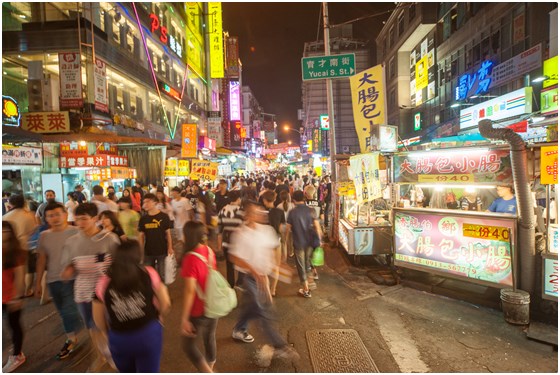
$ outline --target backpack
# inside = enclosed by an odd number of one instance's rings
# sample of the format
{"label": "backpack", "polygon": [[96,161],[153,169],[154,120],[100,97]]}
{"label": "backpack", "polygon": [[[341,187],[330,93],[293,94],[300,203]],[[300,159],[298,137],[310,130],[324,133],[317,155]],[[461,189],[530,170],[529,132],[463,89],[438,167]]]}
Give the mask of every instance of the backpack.
{"label": "backpack", "polygon": [[[203,256],[195,252],[190,252],[187,254],[191,254],[197,257],[207,265],[208,269],[208,276],[206,282],[206,293],[202,292],[199,284],[197,282],[196,291],[198,298],[204,301],[204,316],[208,318],[215,319],[223,317],[229,314],[237,305],[237,299],[235,291],[229,284],[219,271],[216,270],[211,267],[211,263]],[[216,257],[210,248],[208,248],[209,256]]]}

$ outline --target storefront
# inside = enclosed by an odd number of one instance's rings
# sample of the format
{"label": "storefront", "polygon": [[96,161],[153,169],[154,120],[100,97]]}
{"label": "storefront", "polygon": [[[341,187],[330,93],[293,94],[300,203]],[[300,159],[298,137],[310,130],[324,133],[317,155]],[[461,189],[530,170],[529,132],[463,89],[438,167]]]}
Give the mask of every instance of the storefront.
{"label": "storefront", "polygon": [[43,151],[41,147],[21,146],[12,146],[2,144],[2,191],[14,194],[22,194],[28,199],[32,199],[38,202],[42,201],[42,193],[41,172],[43,160]]}

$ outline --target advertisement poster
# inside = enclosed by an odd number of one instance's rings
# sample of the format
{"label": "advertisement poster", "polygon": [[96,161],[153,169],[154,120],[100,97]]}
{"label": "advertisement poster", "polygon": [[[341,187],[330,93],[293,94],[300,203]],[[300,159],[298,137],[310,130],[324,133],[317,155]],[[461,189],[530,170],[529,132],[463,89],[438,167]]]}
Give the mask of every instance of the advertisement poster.
{"label": "advertisement poster", "polygon": [[378,127],[386,122],[386,110],[384,72],[384,66],[378,65],[350,77],[350,82],[354,120],[360,146],[361,153],[365,153],[377,150],[379,140],[375,136],[378,132]]}
{"label": "advertisement poster", "polygon": [[381,125],[379,128],[380,135],[379,138],[379,151],[397,151],[398,135],[398,129],[396,126],[386,125]]}
{"label": "advertisement poster", "polygon": [[449,184],[467,183],[494,184],[498,182],[507,183],[513,183],[511,163],[509,151],[505,150],[484,150],[461,150],[441,152],[434,151],[426,152],[418,152],[395,155],[393,159],[394,171],[394,181],[402,183],[426,183]]}
{"label": "advertisement poster", "polygon": [[355,228],[353,232],[354,233],[354,237],[355,255],[373,255],[373,228]]}
{"label": "advertisement poster", "polygon": [[82,84],[82,80],[80,54],[76,52],[76,53],[71,52],[69,53],[59,53],[59,57],[58,61],[59,65],[60,89],[60,109],[74,109],[83,107]]}
{"label": "advertisement poster", "polygon": [[554,300],[558,300],[558,261],[557,256],[551,256],[545,255],[543,259],[543,283],[544,281],[543,289],[543,297]]}
{"label": "advertisement poster", "polygon": [[437,72],[437,65],[435,49],[435,31],[431,31],[421,42],[414,47],[410,54],[409,68],[410,70],[410,97],[412,106],[418,106],[425,101],[432,99],[436,96],[437,92],[436,84]]}
{"label": "advertisement poster", "polygon": [[226,66],[227,74],[229,78],[235,78],[235,79],[239,78],[239,50],[238,37],[228,37],[226,41]]}
{"label": "advertisement poster", "polygon": [[375,153],[363,154],[350,157],[349,177],[353,180],[355,186],[356,196],[358,204],[371,201],[382,196],[381,185],[379,175],[379,152],[373,152]]}
{"label": "advertisement poster", "polygon": [[42,148],[22,147],[13,147],[6,145],[2,145],[2,165],[42,165]]}
{"label": "advertisement poster", "polygon": [[178,163],[177,159],[166,159],[164,170],[164,176],[167,177],[173,177],[177,176],[177,169]]}
{"label": "advertisement poster", "polygon": [[22,114],[21,121],[21,129],[37,133],[66,133],[70,132],[70,125],[69,114],[66,110],[61,112],[31,112]]}
{"label": "advertisement poster", "polygon": [[88,157],[88,148],[87,144],[82,144],[78,142],[65,142],[60,144],[60,157]]}
{"label": "advertisement poster", "polygon": [[222,11],[221,2],[208,2],[208,10],[210,27],[208,31],[210,33],[209,37],[210,55],[210,64],[211,78],[215,79],[224,78],[224,55],[223,40],[222,17]]}
{"label": "advertisement poster", "polygon": [[106,69],[106,64],[103,60],[96,58],[96,62],[94,66],[94,71],[95,109],[104,112],[109,113],[108,104],[107,76]]}
{"label": "advertisement poster", "polygon": [[191,179],[196,180],[205,180],[214,181],[218,174],[218,165],[220,164],[204,160],[192,160],[192,164]]}
{"label": "advertisement poster", "polygon": [[558,184],[558,145],[554,146],[547,146],[541,147],[541,184]]}
{"label": "advertisement poster", "polygon": [[197,124],[182,124],[182,138],[181,157],[186,158],[193,158],[197,157],[197,145],[198,147],[197,140],[198,140],[197,135]]}
{"label": "advertisement poster", "polygon": [[430,272],[448,274],[461,277],[484,284],[496,284],[500,286],[512,286],[512,250],[510,246],[508,228],[513,234],[517,223],[512,219],[486,218],[479,216],[427,213],[412,211],[396,211],[394,224],[395,230],[395,264],[423,270]]}
{"label": "advertisement poster", "polygon": [[183,176],[187,177],[190,176],[190,164],[189,160],[178,160],[178,176]]}

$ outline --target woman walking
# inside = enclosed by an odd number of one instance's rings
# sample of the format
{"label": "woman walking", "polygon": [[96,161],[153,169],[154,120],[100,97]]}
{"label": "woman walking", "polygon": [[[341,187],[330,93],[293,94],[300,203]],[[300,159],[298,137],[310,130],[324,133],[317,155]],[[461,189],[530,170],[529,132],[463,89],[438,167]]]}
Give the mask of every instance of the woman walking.
{"label": "woman walking", "polygon": [[68,213],[67,221],[70,225],[74,225],[75,218],[74,217],[74,211],[75,209],[79,204],[77,200],[76,194],[73,192],[67,194],[68,199],[66,203],[65,204],[66,209]]}
{"label": "woman walking", "polygon": [[[290,257],[294,255],[293,244],[291,236],[291,233],[286,230],[286,227],[284,227],[281,233],[281,261],[285,263],[288,255],[288,253]],[[282,191],[280,194],[280,204],[276,207],[283,211],[285,216],[285,221],[287,222],[288,215],[291,210],[295,207],[295,203],[291,202],[291,198],[290,194],[286,191]]]}
{"label": "woman walking", "polygon": [[[185,241],[184,248],[185,253],[183,257],[181,275],[185,280],[181,326],[181,332],[183,336],[183,349],[190,360],[200,372],[211,373],[216,361],[216,341],[215,336],[218,319],[212,319],[204,316],[204,301],[199,298],[196,292],[197,288],[205,293],[208,274],[208,267],[206,263],[191,252],[195,252],[204,258],[212,268],[216,269],[215,253],[206,245],[207,240],[206,229],[203,223],[191,221],[186,223],[183,229]],[[201,353],[196,344],[197,337],[201,337],[204,343],[205,355]]]}
{"label": "woman walking", "polygon": [[162,349],[163,328],[160,320],[170,309],[170,300],[166,286],[161,281],[158,274],[152,267],[140,265],[141,253],[139,242],[130,240],[121,244],[115,253],[113,261],[106,274],[98,282],[96,288],[96,298],[93,305],[93,312],[95,324],[108,337],[109,347],[113,360],[119,372],[131,372],[152,373],[159,372]]}
{"label": "woman walking", "polygon": [[99,214],[99,218],[103,229],[109,232],[112,232],[116,234],[122,242],[127,240],[128,238],[123,229],[115,213],[109,210],[105,210]]}

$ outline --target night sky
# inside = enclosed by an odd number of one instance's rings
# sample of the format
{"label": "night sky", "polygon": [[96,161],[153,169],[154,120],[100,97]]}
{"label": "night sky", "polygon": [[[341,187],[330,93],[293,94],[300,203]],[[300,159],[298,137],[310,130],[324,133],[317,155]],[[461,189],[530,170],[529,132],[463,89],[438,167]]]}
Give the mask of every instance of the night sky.
{"label": "night sky", "polygon": [[[242,84],[250,86],[257,100],[266,113],[277,114],[277,122],[279,126],[288,123],[294,128],[298,129],[301,123],[297,119],[297,110],[302,107],[301,96],[301,59],[303,55],[304,43],[317,40],[319,21],[322,6],[322,2],[290,3],[244,3],[222,2],[224,28],[231,36],[239,36],[240,57],[242,64]],[[337,24],[368,15],[380,13],[395,8],[393,1],[386,3],[329,3],[329,24]],[[375,58],[375,39],[383,26],[382,22],[388,19],[390,12],[353,23],[353,36],[357,39],[369,40],[369,46],[372,51],[372,58]],[[319,32],[319,40],[323,39],[322,17]],[[288,132],[289,137],[297,142],[295,132]],[[279,137],[280,142],[285,140],[282,133]]]}

